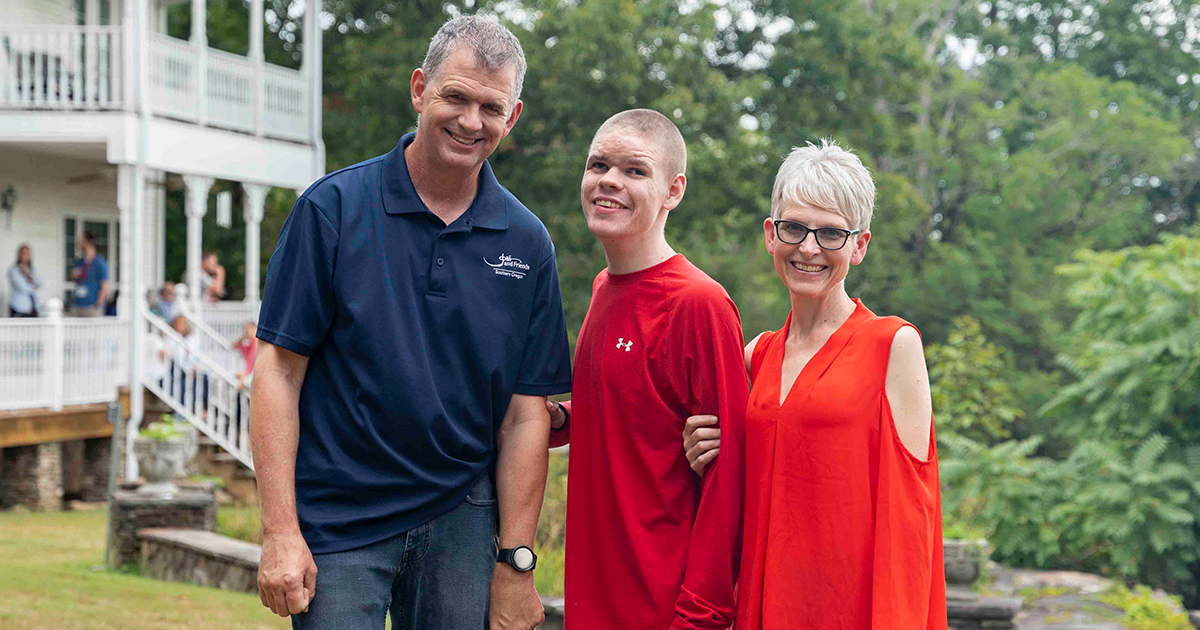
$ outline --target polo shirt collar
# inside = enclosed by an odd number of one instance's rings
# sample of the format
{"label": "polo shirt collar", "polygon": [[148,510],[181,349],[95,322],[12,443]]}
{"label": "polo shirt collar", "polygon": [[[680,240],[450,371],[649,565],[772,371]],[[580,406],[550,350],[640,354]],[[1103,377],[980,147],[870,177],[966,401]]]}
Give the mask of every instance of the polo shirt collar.
{"label": "polo shirt collar", "polygon": [[[382,188],[385,212],[391,214],[425,213],[429,211],[415,190],[408,170],[404,151],[415,139],[415,132],[404,135],[393,150],[384,156],[383,163]],[[489,163],[485,160],[480,169],[478,189],[475,198],[465,214],[475,226],[489,229],[506,230],[508,223],[504,191],[495,177]]]}

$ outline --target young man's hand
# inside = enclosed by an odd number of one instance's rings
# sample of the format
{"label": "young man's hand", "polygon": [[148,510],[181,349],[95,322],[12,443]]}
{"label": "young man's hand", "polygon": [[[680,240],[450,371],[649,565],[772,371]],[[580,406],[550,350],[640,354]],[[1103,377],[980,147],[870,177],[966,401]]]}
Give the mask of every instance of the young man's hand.
{"label": "young man's hand", "polygon": [[551,419],[551,428],[555,430],[561,429],[567,421],[567,416],[564,407],[559,403],[548,398],[546,401],[546,407]]}
{"label": "young man's hand", "polygon": [[707,466],[719,454],[720,438],[720,430],[717,425],[718,417],[710,415],[689,416],[685,423],[685,428],[683,433],[685,454],[692,469],[696,474],[702,477]]}
{"label": "young man's hand", "polygon": [[534,583],[533,573],[519,573],[505,563],[497,563],[492,582],[489,626],[490,630],[531,630],[545,621],[544,609]]}

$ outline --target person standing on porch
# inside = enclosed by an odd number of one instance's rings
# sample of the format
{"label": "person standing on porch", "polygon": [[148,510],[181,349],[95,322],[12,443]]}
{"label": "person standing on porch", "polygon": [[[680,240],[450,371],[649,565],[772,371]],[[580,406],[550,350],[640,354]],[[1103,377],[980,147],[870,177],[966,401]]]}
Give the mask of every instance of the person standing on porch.
{"label": "person standing on porch", "polygon": [[9,302],[9,317],[35,318],[39,316],[38,306],[37,289],[42,286],[42,279],[33,266],[31,247],[27,244],[21,244],[18,249],[16,263],[8,270],[8,279],[10,287]]}
{"label": "person standing on porch", "polygon": [[168,281],[164,282],[158,293],[158,301],[152,306],[151,311],[163,318],[168,323],[172,322],[177,314],[176,301],[176,293],[175,284]]}
{"label": "person standing on porch", "polygon": [[97,253],[95,234],[85,230],[82,236],[80,247],[80,256],[75,260],[71,276],[76,285],[74,291],[71,314],[76,317],[100,317],[107,302],[109,287],[109,269],[107,261]]}
{"label": "person standing on porch", "polygon": [[209,251],[204,253],[201,260],[200,289],[204,301],[213,304],[225,298],[228,293],[225,285],[226,277],[226,269],[220,264],[218,254],[214,251]]}
{"label": "person standing on porch", "polygon": [[507,628],[529,630],[545,619],[532,577],[536,559],[532,551],[547,471],[549,419],[544,397],[571,391],[570,358],[553,245],[543,224],[497,181],[487,159],[520,118],[525,59],[518,38],[494,20],[469,15],[445,22],[431,41],[424,62],[410,77],[411,104],[420,115],[416,132],[405,135],[391,152],[330,174],[314,183],[294,205],[269,263],[257,333],[259,342],[252,387],[250,432],[261,500],[264,541],[258,581],[262,603],[300,628],[383,628],[388,612],[397,630]]}

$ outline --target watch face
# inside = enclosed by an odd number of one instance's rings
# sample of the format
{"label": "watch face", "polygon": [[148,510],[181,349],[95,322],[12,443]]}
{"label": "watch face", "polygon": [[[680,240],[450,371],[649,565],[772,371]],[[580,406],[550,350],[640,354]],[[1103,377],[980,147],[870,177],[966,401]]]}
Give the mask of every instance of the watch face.
{"label": "watch face", "polygon": [[513,555],[513,563],[516,568],[523,571],[532,568],[534,557],[533,551],[526,547],[520,547],[515,549]]}

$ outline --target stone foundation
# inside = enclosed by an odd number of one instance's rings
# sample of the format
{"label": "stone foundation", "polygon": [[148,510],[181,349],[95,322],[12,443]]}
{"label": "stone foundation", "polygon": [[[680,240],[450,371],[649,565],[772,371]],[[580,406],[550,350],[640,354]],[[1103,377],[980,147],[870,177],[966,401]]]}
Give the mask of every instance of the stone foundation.
{"label": "stone foundation", "polygon": [[162,580],[187,583],[246,593],[257,593],[257,570],[261,556],[261,547],[206,531],[181,529],[152,528],[139,530],[137,535],[141,542],[140,566],[144,575]]}
{"label": "stone foundation", "polygon": [[62,486],[64,499],[81,499],[80,489],[84,470],[84,440],[71,440],[60,442],[62,457]]}
{"label": "stone foundation", "polygon": [[95,438],[83,441],[83,471],[79,490],[81,500],[88,502],[99,502],[106,501],[108,497],[108,486],[109,480],[111,448],[112,444],[111,438]]}
{"label": "stone foundation", "polygon": [[0,465],[0,505],[23,505],[34,511],[56,511],[62,509],[63,487],[62,451],[60,442],[4,448],[4,455]]}
{"label": "stone foundation", "polygon": [[1015,628],[1014,619],[1023,606],[1023,600],[1015,597],[986,597],[980,596],[967,589],[955,588],[947,588],[947,609],[949,626],[952,630],[1011,629]]}
{"label": "stone foundation", "polygon": [[166,495],[145,495],[132,491],[118,490],[113,494],[109,511],[109,543],[110,555],[108,561],[110,566],[116,567],[139,562],[141,555],[141,544],[137,537],[138,530],[150,528],[175,528],[201,530],[210,532],[215,529],[217,506],[214,493],[189,489]]}

